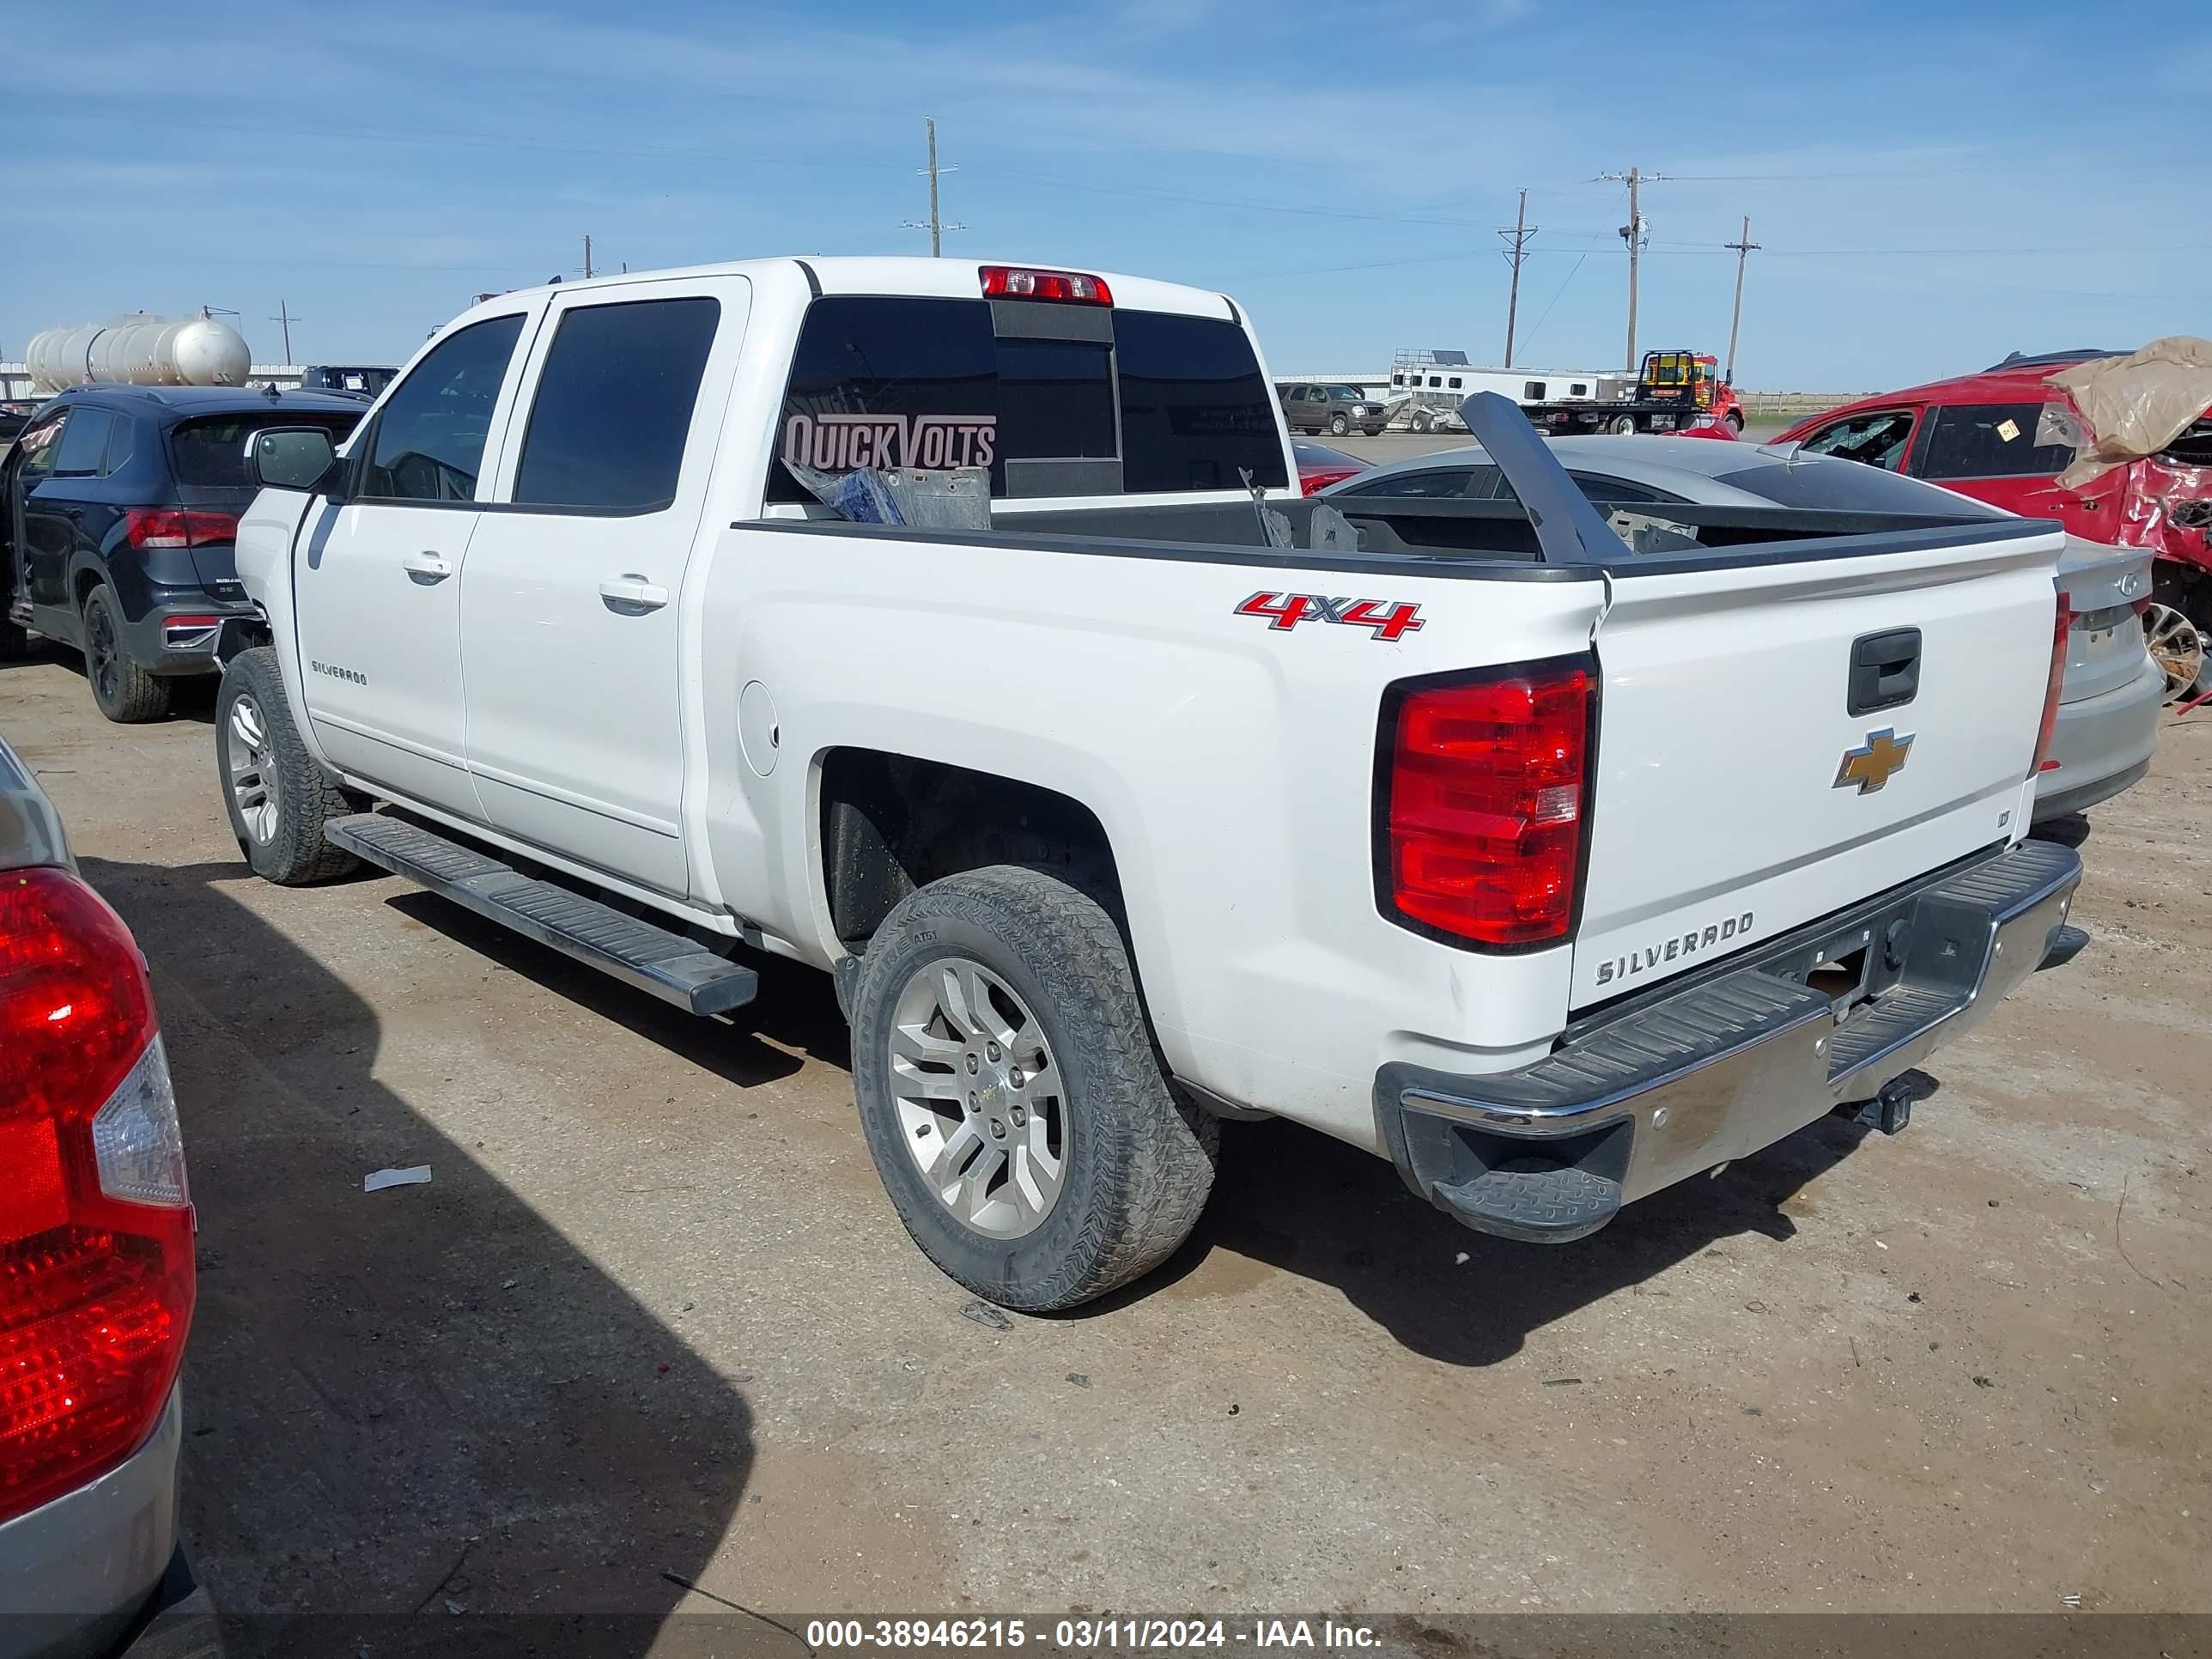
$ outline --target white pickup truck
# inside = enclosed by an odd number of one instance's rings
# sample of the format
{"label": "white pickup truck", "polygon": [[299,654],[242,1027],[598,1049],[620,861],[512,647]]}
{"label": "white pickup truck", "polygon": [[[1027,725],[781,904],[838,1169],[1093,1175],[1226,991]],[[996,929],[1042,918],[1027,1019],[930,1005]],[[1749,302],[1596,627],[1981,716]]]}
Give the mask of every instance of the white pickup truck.
{"label": "white pickup truck", "polygon": [[[1649,1192],[1761,1148],[1832,1109],[1899,1127],[1919,1060],[2083,938],[2064,922],[2079,860],[2024,834],[2055,695],[2056,526],[2024,520],[1668,506],[1663,525],[1598,510],[1502,399],[1470,398],[1466,415],[1510,484],[1496,499],[1363,501],[1345,524],[1300,501],[1271,382],[1240,311],[1224,295],[1132,277],[928,259],[778,259],[559,286],[488,300],[434,337],[337,455],[321,430],[270,429],[249,445],[264,489],[240,524],[237,565],[266,622],[228,641],[216,745],[223,799],[252,867],[287,884],[378,864],[702,1015],[726,1015],[753,994],[752,951],[830,969],[850,1022],[860,1127],[896,1208],[921,1247],[953,1279],[1011,1307],[1066,1308],[1145,1273],[1185,1238],[1209,1193],[1224,1117],[1280,1115],[1392,1159],[1417,1194],[1476,1229],[1534,1242],[1581,1237]],[[964,468],[990,488],[981,528],[852,523],[821,505],[821,479]]]}

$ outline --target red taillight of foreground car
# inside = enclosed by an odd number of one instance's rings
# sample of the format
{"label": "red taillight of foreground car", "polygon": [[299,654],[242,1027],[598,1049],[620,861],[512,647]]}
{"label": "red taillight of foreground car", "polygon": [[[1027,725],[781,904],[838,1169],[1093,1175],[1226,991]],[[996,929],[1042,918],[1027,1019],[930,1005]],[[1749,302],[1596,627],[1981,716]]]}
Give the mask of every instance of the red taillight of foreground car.
{"label": "red taillight of foreground car", "polygon": [[193,509],[171,508],[132,508],[125,513],[125,534],[132,547],[145,549],[184,549],[235,541],[239,520],[236,514]]}
{"label": "red taillight of foreground car", "polygon": [[143,959],[124,923],[88,885],[64,869],[0,872],[0,1522],[87,1483],[127,1458],[154,1429],[177,1374],[194,1297],[193,1231],[175,1107]]}
{"label": "red taillight of foreground car", "polygon": [[1381,896],[1387,913],[1453,939],[1495,948],[1528,948],[1564,939],[1571,928],[1582,859],[1595,681],[1587,661],[1527,665],[1475,680],[1418,687],[1404,692],[1385,728],[1384,864]]}
{"label": "red taillight of foreground car", "polygon": [[1356,476],[1365,468],[1351,466],[1339,467],[1324,467],[1310,468],[1301,467],[1300,474],[1302,495],[1310,496],[1347,478]]}
{"label": "red taillight of foreground car", "polygon": [[2069,596],[2062,591],[2057,595],[2050,663],[2037,742],[2029,775],[2033,777],[2045,770],[2057,769],[2059,763],[2048,758],[2059,705],[2069,649],[2069,638],[2074,617]]}

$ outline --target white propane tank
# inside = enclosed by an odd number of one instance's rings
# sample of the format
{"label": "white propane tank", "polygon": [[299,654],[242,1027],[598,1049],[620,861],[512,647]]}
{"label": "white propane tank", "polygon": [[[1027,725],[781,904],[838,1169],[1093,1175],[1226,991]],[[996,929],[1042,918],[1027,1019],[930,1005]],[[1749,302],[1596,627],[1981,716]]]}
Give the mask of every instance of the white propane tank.
{"label": "white propane tank", "polygon": [[172,322],[143,313],[104,324],[46,331],[32,339],[26,352],[26,366],[36,386],[44,392],[56,392],[87,382],[156,386],[243,386],[252,367],[249,347],[236,330],[208,316]]}

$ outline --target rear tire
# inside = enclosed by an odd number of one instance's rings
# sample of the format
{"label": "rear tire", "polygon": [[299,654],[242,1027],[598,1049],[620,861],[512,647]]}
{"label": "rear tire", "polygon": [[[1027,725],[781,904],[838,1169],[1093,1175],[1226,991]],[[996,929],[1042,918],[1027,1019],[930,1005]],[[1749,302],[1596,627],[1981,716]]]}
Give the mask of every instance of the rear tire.
{"label": "rear tire", "polygon": [[323,839],[325,822],[352,811],[343,790],[307,752],[289,710],[273,647],[263,646],[242,652],[228,665],[217,700],[215,741],[218,776],[232,829],[243,855],[256,874],[279,885],[302,885],[349,874],[360,866],[357,858]]}
{"label": "rear tire", "polygon": [[1426,434],[1430,432],[1433,422],[1430,412],[1426,410],[1419,410],[1413,415],[1410,423],[1411,430],[1417,434]]}
{"label": "rear tire", "polygon": [[1626,414],[1614,418],[1608,428],[1613,434],[1621,435],[1633,434],[1638,429],[1635,418]]}
{"label": "rear tire", "polygon": [[122,628],[121,612],[112,589],[104,583],[94,587],[86,599],[83,614],[86,675],[97,708],[113,723],[146,723],[166,717],[170,709],[172,689],[169,680],[152,675],[131,658]]}
{"label": "rear tire", "polygon": [[1074,1307],[1143,1275],[1170,1255],[1195,1225],[1213,1182],[1220,1129],[1212,1115],[1178,1102],[1158,1057],[1120,929],[1096,900],[1056,878],[1027,867],[998,866],[945,878],[908,896],[871,940],[853,1003],[853,1066],[862,1127],[881,1179],[909,1235],[940,1271],[981,1297],[1012,1309],[1039,1312]]}

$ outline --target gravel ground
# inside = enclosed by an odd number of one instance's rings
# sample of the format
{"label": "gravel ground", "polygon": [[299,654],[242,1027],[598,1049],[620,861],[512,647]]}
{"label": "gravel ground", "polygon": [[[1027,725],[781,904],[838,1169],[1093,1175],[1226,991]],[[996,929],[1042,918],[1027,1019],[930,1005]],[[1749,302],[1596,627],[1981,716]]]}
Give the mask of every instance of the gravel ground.
{"label": "gravel ground", "polygon": [[[205,697],[167,724],[125,729],[98,718],[72,659],[0,670],[0,725],[59,803],[83,863],[148,951],[177,1079],[202,1229],[201,1297],[187,1369],[186,1532],[195,1565],[228,1610],[665,1612],[709,1606],[665,1574],[753,1607],[798,1610],[2019,1610],[2212,1608],[2207,1561],[2211,1132],[2194,1078],[2212,1073],[2202,977],[2212,968],[2212,863],[2203,838],[2205,726],[2169,729],[2152,778],[2081,825],[2089,873],[2074,915],[2095,940],[1929,1066],[1943,1086],[1894,1140],[1826,1120],[1765,1153],[1641,1203],[1588,1243],[1550,1251],[1482,1239],[1416,1203],[1386,1164],[1286,1124],[1231,1125],[1215,1200],[1194,1241],[1146,1284],[1070,1318],[984,1318],[910,1246],[878,1187],[854,1119],[843,1030],[826,977],[770,962],[760,1001],[732,1024],[696,1023],[387,878],[284,891],[250,878],[223,825]],[[434,1183],[363,1195],[365,1172],[418,1163]]]}

